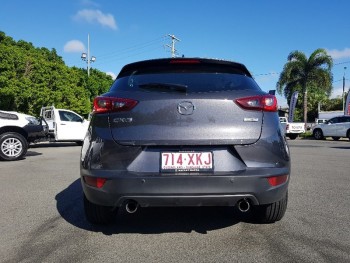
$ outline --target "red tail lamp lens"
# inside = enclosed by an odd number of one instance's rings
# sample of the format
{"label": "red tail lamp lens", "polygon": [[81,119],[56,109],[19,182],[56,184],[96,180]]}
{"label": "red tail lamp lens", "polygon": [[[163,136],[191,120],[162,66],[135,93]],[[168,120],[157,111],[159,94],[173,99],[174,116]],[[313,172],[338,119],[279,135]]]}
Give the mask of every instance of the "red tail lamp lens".
{"label": "red tail lamp lens", "polygon": [[138,101],[131,99],[125,98],[105,97],[97,97],[94,99],[93,106],[93,112],[96,113],[118,112],[123,111],[128,111],[135,107],[137,105]]}
{"label": "red tail lamp lens", "polygon": [[172,59],[174,60],[170,60],[170,64],[200,64],[200,61],[196,59]]}
{"label": "red tail lamp lens", "polygon": [[100,178],[96,177],[84,176],[84,179],[85,183],[91,186],[98,188],[102,188],[107,180],[106,178]]}
{"label": "red tail lamp lens", "polygon": [[278,176],[268,177],[267,179],[270,185],[272,186],[276,186],[280,185],[284,183],[288,180],[288,175],[281,175],[283,176]]}
{"label": "red tail lamp lens", "polygon": [[277,101],[276,97],[272,95],[264,95],[260,96],[254,96],[237,99],[234,102],[242,108],[248,110],[264,111],[271,112],[275,112],[278,110]]}

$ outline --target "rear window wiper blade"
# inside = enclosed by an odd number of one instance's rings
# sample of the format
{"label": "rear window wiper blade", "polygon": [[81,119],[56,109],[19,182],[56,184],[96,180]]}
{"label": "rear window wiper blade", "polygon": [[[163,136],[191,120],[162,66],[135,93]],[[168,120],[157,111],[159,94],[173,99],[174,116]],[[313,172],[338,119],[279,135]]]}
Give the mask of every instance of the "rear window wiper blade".
{"label": "rear window wiper blade", "polygon": [[169,83],[155,83],[151,82],[153,83],[147,83],[141,84],[138,86],[142,89],[153,90],[167,92],[173,92],[171,91],[180,92],[187,92],[188,85]]}

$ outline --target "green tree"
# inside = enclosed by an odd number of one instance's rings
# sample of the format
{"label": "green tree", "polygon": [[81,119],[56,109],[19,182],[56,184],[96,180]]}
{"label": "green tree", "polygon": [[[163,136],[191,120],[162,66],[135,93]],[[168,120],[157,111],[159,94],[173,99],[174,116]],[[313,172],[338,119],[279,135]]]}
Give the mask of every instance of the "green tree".
{"label": "green tree", "polygon": [[0,110],[12,110],[22,112],[33,115],[39,115],[41,107],[54,105],[58,108],[66,108],[77,112],[82,115],[87,116],[92,108],[92,101],[94,97],[107,91],[113,82],[112,78],[103,72],[93,69],[88,79],[86,70],[75,67],[68,67],[57,53],[55,49],[50,50],[44,47],[40,48],[34,47],[32,43],[27,42],[23,40],[15,41],[4,33],[0,31]]}
{"label": "green tree", "polygon": [[307,58],[305,54],[299,51],[294,51],[290,53],[287,59],[288,61],[284,66],[276,86],[278,93],[285,96],[289,103],[292,93],[297,90],[303,94],[303,113],[304,123],[307,124],[308,110],[308,92],[322,94],[330,95],[332,90],[332,75],[331,71],[333,64],[333,60],[324,49],[317,49]]}
{"label": "green tree", "polygon": [[342,97],[336,97],[338,98],[328,99],[321,104],[321,110],[324,111],[334,111],[341,110],[343,106],[343,102]]}

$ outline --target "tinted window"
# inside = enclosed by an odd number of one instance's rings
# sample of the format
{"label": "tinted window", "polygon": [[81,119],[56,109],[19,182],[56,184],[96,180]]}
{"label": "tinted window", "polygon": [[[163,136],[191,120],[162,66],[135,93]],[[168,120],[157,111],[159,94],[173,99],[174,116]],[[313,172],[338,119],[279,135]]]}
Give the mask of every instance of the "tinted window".
{"label": "tinted window", "polygon": [[218,73],[167,73],[163,74],[140,74],[142,75],[135,74],[118,79],[114,83],[111,88],[111,91],[121,90],[125,91],[129,90],[142,90],[142,87],[150,83],[156,83],[173,84],[186,86],[188,93],[199,92],[210,92],[230,90],[260,90],[260,88],[252,78],[240,74]]}
{"label": "tinted window", "polygon": [[333,123],[331,124],[335,123],[339,123],[339,119],[340,118],[336,117],[331,119],[327,122],[329,123]]}
{"label": "tinted window", "polygon": [[340,122],[350,122],[350,117],[345,116],[340,118]]}

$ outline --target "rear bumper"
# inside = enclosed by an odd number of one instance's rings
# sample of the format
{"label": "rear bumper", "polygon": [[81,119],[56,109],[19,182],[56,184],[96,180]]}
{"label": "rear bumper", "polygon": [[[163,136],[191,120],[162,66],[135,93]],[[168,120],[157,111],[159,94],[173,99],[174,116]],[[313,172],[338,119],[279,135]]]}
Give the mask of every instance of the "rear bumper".
{"label": "rear bumper", "polygon": [[[100,205],[116,207],[120,207],[128,200],[133,200],[139,203],[140,207],[157,206],[234,206],[240,199],[248,199],[254,205],[273,203],[283,198],[288,188],[289,179],[284,183],[278,186],[273,187],[269,185],[266,177],[288,174],[288,169],[282,168],[266,169],[266,171],[259,170],[259,174],[265,175],[254,175],[258,172],[253,170],[244,172],[244,174],[220,175],[183,175],[179,176],[175,175],[164,175],[160,176],[144,175],[113,175],[108,171],[104,172],[99,170],[97,174],[92,175],[90,171],[81,169],[83,190],[88,200],[93,203]],[[105,185],[100,189],[87,185],[82,176],[93,176],[107,178]]]}
{"label": "rear bumper", "polygon": [[286,133],[287,135],[292,134],[301,134],[306,132],[304,131],[297,130],[293,131],[290,131]]}

